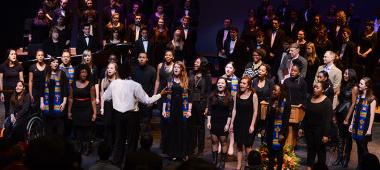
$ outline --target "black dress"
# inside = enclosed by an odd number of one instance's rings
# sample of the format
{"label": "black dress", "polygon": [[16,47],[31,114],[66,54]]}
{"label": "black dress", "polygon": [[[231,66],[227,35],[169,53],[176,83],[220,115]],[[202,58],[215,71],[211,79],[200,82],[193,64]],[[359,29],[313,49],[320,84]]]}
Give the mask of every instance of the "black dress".
{"label": "black dress", "polygon": [[253,93],[252,91],[248,99],[241,99],[240,97],[236,97],[236,114],[235,119],[233,123],[234,139],[238,147],[242,147],[244,145],[245,147],[249,147],[253,145],[254,141],[254,133],[249,133],[249,128],[251,124],[252,119],[254,110],[253,109]]}
{"label": "black dress", "polygon": [[191,145],[190,131],[188,127],[188,120],[183,116],[182,103],[183,102],[182,95],[184,90],[179,83],[173,82],[171,96],[171,104],[169,122],[167,126],[167,145],[166,147],[168,155],[172,157],[179,158],[189,155],[191,149]]}
{"label": "black dress", "polygon": [[83,88],[77,88],[74,82],[73,87],[73,97],[72,114],[73,125],[76,126],[88,126],[90,125],[93,112],[91,100],[91,83],[87,83],[89,84]]}
{"label": "black dress", "polygon": [[216,97],[212,96],[210,98],[209,113],[211,117],[211,128],[210,130],[211,134],[218,136],[228,136],[229,131],[225,132],[224,128],[226,124],[229,117],[231,117],[231,113],[233,108],[233,100],[230,96],[227,103],[225,103],[224,98],[226,97],[222,96],[216,95]]}
{"label": "black dress", "polygon": [[40,107],[40,97],[44,96],[43,95],[43,92],[45,79],[47,68],[48,67],[46,64],[43,70],[39,70],[36,65],[37,64],[33,64],[29,69],[29,73],[32,73],[33,75],[33,80],[32,85],[33,83],[32,90],[32,95],[34,99],[34,103],[32,103],[32,105],[34,108],[34,109],[39,111],[40,110],[39,105]]}

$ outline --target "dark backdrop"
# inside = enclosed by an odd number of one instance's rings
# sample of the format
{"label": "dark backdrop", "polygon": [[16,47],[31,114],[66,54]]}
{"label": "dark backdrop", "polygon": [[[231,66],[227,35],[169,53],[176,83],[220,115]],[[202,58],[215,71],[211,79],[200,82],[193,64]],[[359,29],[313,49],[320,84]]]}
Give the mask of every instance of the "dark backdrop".
{"label": "dark backdrop", "polygon": [[[261,0],[200,0],[200,24],[198,32],[198,41],[197,46],[198,52],[205,54],[210,54],[215,53],[216,49],[215,44],[216,31],[222,27],[222,22],[225,17],[230,16],[233,20],[233,24],[237,26],[241,29],[244,20],[249,9],[252,8],[256,9]],[[0,9],[0,21],[2,21],[0,35],[0,63],[6,58],[5,53],[6,49],[11,48],[16,48],[20,46],[22,41],[24,22],[26,18],[30,18],[34,16],[42,0],[7,0],[1,2]],[[373,18],[377,10],[380,6],[380,1],[376,0],[352,0],[356,5],[356,11],[363,19]],[[330,4],[334,3],[340,8],[345,8],[350,1],[348,0],[315,0],[315,6],[324,14],[326,13]],[[290,0],[290,3],[294,6],[299,9],[303,7],[303,0]],[[98,7],[109,1],[106,0],[93,0],[97,2]],[[281,0],[272,0],[272,4],[277,6]],[[71,3],[79,0],[71,0]]]}

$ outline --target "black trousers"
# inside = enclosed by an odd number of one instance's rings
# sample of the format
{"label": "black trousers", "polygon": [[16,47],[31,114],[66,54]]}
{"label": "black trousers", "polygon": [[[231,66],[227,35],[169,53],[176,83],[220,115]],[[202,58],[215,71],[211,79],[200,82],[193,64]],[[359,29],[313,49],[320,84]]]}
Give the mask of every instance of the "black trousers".
{"label": "black trousers", "polygon": [[115,125],[114,112],[115,112],[112,107],[112,101],[105,101],[104,104],[104,139],[106,144],[111,148],[113,148],[113,145],[115,141]]}
{"label": "black trousers", "polygon": [[49,116],[45,116],[44,118],[45,126],[45,130],[47,135],[56,135],[63,136],[64,134],[64,118],[63,116],[57,117]]}
{"label": "black trousers", "polygon": [[129,111],[124,113],[114,110],[115,130],[115,141],[113,149],[113,162],[119,165],[121,164],[125,157],[125,154],[129,152],[133,152],[137,150],[138,141],[139,137],[139,117],[138,112]]}
{"label": "black trousers", "polygon": [[345,160],[348,161],[350,160],[350,156],[352,148],[352,137],[350,132],[349,131],[349,125],[345,125],[343,124],[344,118],[343,120],[339,118],[339,115],[338,118],[338,127],[339,131],[338,146],[338,152],[341,152],[337,154],[339,154],[344,157]]}
{"label": "black trousers", "polygon": [[[3,92],[4,96],[4,102],[5,114],[4,119],[5,119],[10,115],[9,111],[10,113],[10,101],[12,94],[12,92]],[[5,90],[7,90],[6,88]]]}
{"label": "black trousers", "polygon": [[305,132],[307,144],[307,166],[311,166],[310,167],[314,164],[316,156],[318,155],[318,162],[324,164],[325,164],[326,160],[326,147],[324,143],[323,145],[322,138],[322,128],[307,128]]}
{"label": "black trousers", "polygon": [[191,148],[193,152],[196,147],[199,150],[197,151],[203,152],[205,143],[205,120],[204,111],[205,107],[199,102],[193,102],[192,109],[192,115],[190,118],[191,123],[190,126],[191,132],[192,146]]}
{"label": "black trousers", "polygon": [[363,160],[363,156],[368,153],[368,142],[369,142],[371,137],[370,136],[366,136],[364,139],[360,140],[355,140],[357,145],[357,149],[358,163],[358,168],[359,166],[361,161]]}
{"label": "black trousers", "polygon": [[150,106],[148,106],[144,104],[139,103],[140,120],[140,124],[143,129],[144,127],[145,132],[150,132],[150,124],[152,116],[152,107]]}

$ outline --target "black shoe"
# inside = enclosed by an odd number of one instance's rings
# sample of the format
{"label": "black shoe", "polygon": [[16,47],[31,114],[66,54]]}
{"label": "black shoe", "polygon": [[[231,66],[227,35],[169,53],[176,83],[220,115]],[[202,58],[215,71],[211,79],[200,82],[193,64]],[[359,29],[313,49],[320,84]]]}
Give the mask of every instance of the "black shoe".
{"label": "black shoe", "polygon": [[349,159],[348,161],[347,159],[343,161],[342,164],[342,168],[347,168],[348,167]]}
{"label": "black shoe", "polygon": [[213,151],[212,154],[212,164],[216,166],[218,162],[218,152],[217,151]]}
{"label": "black shoe", "polygon": [[224,169],[225,168],[226,154],[227,153],[222,153],[220,157],[219,165],[217,167],[220,169]]}

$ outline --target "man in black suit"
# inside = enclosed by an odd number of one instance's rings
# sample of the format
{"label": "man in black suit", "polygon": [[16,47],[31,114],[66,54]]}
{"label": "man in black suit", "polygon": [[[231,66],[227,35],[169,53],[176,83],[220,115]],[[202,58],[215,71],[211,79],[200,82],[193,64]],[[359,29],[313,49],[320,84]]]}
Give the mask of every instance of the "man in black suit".
{"label": "man in black suit", "polygon": [[318,13],[313,7],[313,0],[305,0],[304,3],[304,7],[305,5],[303,12],[302,10],[301,16],[302,20],[308,28],[310,27],[313,22],[314,16]]}
{"label": "man in black suit", "polygon": [[235,27],[231,27],[230,32],[230,39],[226,40],[224,44],[224,48],[222,51],[226,56],[227,62],[232,61],[235,63],[236,68],[235,75],[240,78],[244,71],[245,65],[249,62],[250,58],[248,55],[248,48],[246,44],[242,39],[238,38],[238,29]]}
{"label": "man in black suit", "polygon": [[184,41],[184,57],[186,66],[192,66],[196,54],[195,47],[197,39],[197,34],[196,30],[191,27],[190,26],[190,17],[188,16],[184,16],[182,19],[182,23],[180,27],[178,28],[184,33],[182,34]]}
{"label": "man in black suit", "polygon": [[304,29],[304,23],[299,19],[298,12],[294,9],[293,8],[290,12],[290,19],[285,22],[284,29],[286,33],[286,35],[290,36],[293,40],[297,40],[297,37],[298,31]]}
{"label": "man in black suit", "polygon": [[230,39],[230,30],[232,22],[231,18],[226,18],[224,19],[223,28],[219,30],[218,30],[216,38],[216,43],[218,60],[219,64],[219,72],[221,75],[224,74],[224,70],[223,68],[226,64],[226,57],[224,53],[221,52],[224,51],[224,45],[225,41]]}
{"label": "man in black suit", "polygon": [[134,55],[135,58],[131,61],[133,61],[133,63],[138,63],[136,62],[139,54],[142,53],[146,53],[149,58],[149,64],[153,65],[154,62],[158,62],[159,61],[154,61],[155,57],[153,55],[153,44],[148,38],[148,29],[145,27],[141,29],[141,38],[135,42]]}
{"label": "man in black suit", "polygon": [[77,44],[76,51],[77,54],[82,54],[84,50],[88,49],[89,50],[92,52],[96,52],[94,51],[98,50],[98,41],[93,37],[95,36],[90,35],[90,24],[84,24],[82,29],[83,33],[84,34],[80,34],[77,40]]}
{"label": "man in black suit", "polygon": [[[355,68],[356,59],[355,61],[356,55],[356,47],[355,43],[351,41],[351,30],[347,28],[343,28],[342,31],[342,42],[335,50],[339,57],[339,61],[341,62],[340,70],[344,70],[348,68]],[[339,63],[337,66],[339,67]]]}
{"label": "man in black suit", "polygon": [[142,29],[148,27],[144,24],[142,24],[142,15],[140,14],[135,14],[135,21],[134,23],[129,25],[128,27],[127,36],[127,41],[132,42],[136,42],[141,37],[141,33]]}
{"label": "man in black suit", "polygon": [[280,56],[282,52],[282,44],[285,38],[285,33],[280,27],[280,22],[278,18],[274,18],[273,20],[272,18],[272,28],[267,31],[267,39],[266,37],[268,48],[269,46],[269,52],[270,52],[268,56],[268,64],[272,66],[272,67],[277,64],[274,62],[279,60],[276,60],[276,57]]}

